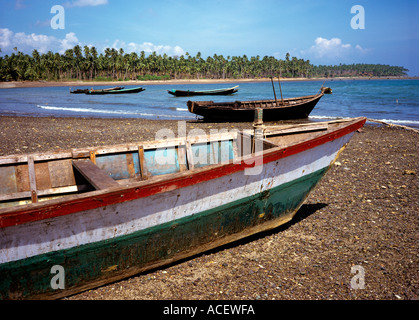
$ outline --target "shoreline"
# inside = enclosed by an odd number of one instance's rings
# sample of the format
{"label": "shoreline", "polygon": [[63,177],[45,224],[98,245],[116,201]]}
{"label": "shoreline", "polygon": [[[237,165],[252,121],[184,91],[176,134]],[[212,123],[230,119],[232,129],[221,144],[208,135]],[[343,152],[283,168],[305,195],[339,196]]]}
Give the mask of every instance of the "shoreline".
{"label": "shoreline", "polygon": [[[87,81],[83,80],[77,81],[47,81],[43,80],[37,81],[20,81],[0,82],[0,89],[13,88],[26,88],[49,87],[64,87],[89,86],[94,86],[139,85],[159,85],[200,84],[219,84],[240,83],[263,82],[271,82],[270,78],[256,78],[254,79],[199,79],[155,80],[142,81],[138,80],[122,81]],[[322,81],[328,82],[348,80],[415,80],[419,79],[418,77],[355,77],[351,78],[343,77],[336,77],[334,78],[281,78],[281,82],[299,82]]]}

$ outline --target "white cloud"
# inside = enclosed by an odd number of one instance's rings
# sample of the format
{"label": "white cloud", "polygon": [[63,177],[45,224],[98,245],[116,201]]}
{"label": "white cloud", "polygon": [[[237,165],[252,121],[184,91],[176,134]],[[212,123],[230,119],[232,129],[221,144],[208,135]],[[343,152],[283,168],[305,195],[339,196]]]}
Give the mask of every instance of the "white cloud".
{"label": "white cloud", "polygon": [[11,39],[13,35],[13,32],[10,30],[6,28],[0,28],[0,47],[4,52],[4,49],[8,48],[12,46]]}
{"label": "white cloud", "polygon": [[66,50],[74,47],[75,45],[80,44],[74,32],[67,33],[64,39],[58,39],[52,36],[32,33],[33,34],[16,33],[6,28],[0,29],[0,47],[5,54],[11,53],[15,47],[22,52],[30,54],[35,49],[42,53],[50,51],[62,53]]}
{"label": "white cloud", "polygon": [[77,7],[94,6],[104,5],[108,4],[108,0],[75,0],[70,3],[66,3],[66,6],[69,7]]}
{"label": "white cloud", "polygon": [[[3,54],[11,54],[16,46],[19,51],[24,53],[31,54],[34,49],[38,50],[41,53],[47,53],[48,51],[57,52],[63,54],[66,50],[74,48],[77,45],[84,46],[79,40],[74,32],[67,33],[64,38],[60,39],[53,36],[49,36],[41,34],[35,34],[15,33],[7,28],[0,28],[0,47]],[[146,42],[139,44],[132,42],[126,44],[124,41],[116,40],[111,47],[117,49],[123,48],[126,53],[135,52],[139,54],[142,50],[148,55],[155,51],[158,55],[162,55],[165,53],[170,56],[180,56],[185,54],[185,52],[180,46],[160,45],[156,45],[150,42]]]}
{"label": "white cloud", "polygon": [[359,44],[354,46],[350,44],[346,44],[339,38],[334,38],[328,39],[320,37],[315,39],[315,44],[308,49],[300,52],[306,58],[314,59],[319,61],[323,63],[333,63],[340,62],[345,63],[351,61],[369,52],[371,50],[362,48]]}
{"label": "white cloud", "polygon": [[60,53],[62,53],[69,49],[71,49],[78,44],[79,46],[80,44],[77,37],[76,37],[75,33],[71,32],[67,34],[66,35],[65,39],[60,40]]}
{"label": "white cloud", "polygon": [[315,40],[315,44],[308,50],[314,54],[318,57],[338,57],[343,55],[351,48],[351,44],[342,44],[342,40],[338,38],[333,38],[329,40],[321,37],[319,37]]}
{"label": "white cloud", "polygon": [[150,42],[145,42],[141,44],[131,42],[127,44],[123,41],[119,40],[116,40],[111,47],[116,49],[123,48],[127,53],[134,52],[139,53],[143,50],[146,54],[150,54],[155,51],[158,55],[162,55],[165,53],[170,56],[180,56],[185,54],[185,52],[180,46],[160,45],[156,45]]}

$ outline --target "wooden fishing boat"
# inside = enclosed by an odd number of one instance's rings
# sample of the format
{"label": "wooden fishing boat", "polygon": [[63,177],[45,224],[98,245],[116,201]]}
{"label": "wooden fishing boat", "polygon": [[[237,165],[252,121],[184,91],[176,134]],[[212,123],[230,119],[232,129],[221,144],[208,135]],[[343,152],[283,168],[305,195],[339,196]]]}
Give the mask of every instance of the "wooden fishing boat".
{"label": "wooden fishing boat", "polygon": [[73,94],[84,94],[88,92],[90,90],[88,89],[78,89],[71,91],[71,87],[70,89],[70,93]]}
{"label": "wooden fishing boat", "polygon": [[109,90],[105,89],[101,90],[90,90],[85,94],[94,95],[115,94],[130,94],[137,93],[147,90],[141,87],[137,87],[135,88],[129,88],[114,90]]}
{"label": "wooden fishing boat", "polygon": [[240,86],[234,86],[236,87],[220,89],[206,90],[197,91],[187,90],[175,90],[177,89],[168,90],[168,93],[173,95],[176,96],[193,96],[214,95],[229,95],[237,92],[239,87]]}
{"label": "wooden fishing boat", "polygon": [[307,118],[318,102],[324,94],[320,93],[321,94],[300,97],[274,100],[263,100],[245,101],[225,102],[203,101],[188,101],[187,104],[189,112],[202,116],[205,121],[217,121],[240,122],[250,122],[254,120],[254,113],[257,108],[263,109],[263,121],[271,121]]}
{"label": "wooden fishing boat", "polygon": [[191,136],[158,141],[75,149],[50,153],[0,156],[0,299],[54,299],[77,293],[191,256],[256,233],[274,228],[291,220],[309,194],[337,158],[355,131],[364,125],[366,118],[354,118],[340,121],[269,127],[257,126],[254,132],[223,131],[206,136]]}
{"label": "wooden fishing boat", "polygon": [[[89,89],[78,89],[71,91],[71,87],[70,89],[70,93],[75,94],[87,94],[89,93]],[[121,90],[125,88],[123,87],[112,87],[114,88],[99,89],[102,91],[110,91]],[[93,90],[92,88],[91,90]]]}

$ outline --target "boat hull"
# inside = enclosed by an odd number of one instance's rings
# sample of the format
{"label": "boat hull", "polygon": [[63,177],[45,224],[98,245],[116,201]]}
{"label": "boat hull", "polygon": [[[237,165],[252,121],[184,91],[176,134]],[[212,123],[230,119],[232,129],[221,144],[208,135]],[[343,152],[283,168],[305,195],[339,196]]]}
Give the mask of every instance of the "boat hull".
{"label": "boat hull", "polygon": [[236,87],[224,89],[208,90],[200,91],[180,90],[168,90],[168,93],[175,96],[179,97],[192,96],[196,96],[217,95],[230,95],[235,93],[238,92],[238,86],[236,86]]}
{"label": "boat hull", "polygon": [[92,95],[102,95],[121,94],[132,94],[141,92],[146,90],[143,88],[127,88],[129,89],[111,90],[90,90],[85,94]]}
{"label": "boat hull", "polygon": [[[59,298],[92,288],[188,257],[256,233],[274,228],[289,221],[297,211],[311,191],[325,174],[350,139],[354,131],[363,125],[364,119],[342,130],[286,148],[276,148],[266,153],[253,155],[240,161],[200,168],[187,175],[183,173],[174,174],[171,179],[135,185],[127,188],[95,191],[91,195],[66,201],[38,204],[4,216],[0,222],[0,298],[5,299],[45,299]],[[64,270],[64,288],[54,288],[55,270],[56,265]]]}
{"label": "boat hull", "polygon": [[[258,107],[263,110],[263,121],[267,122],[272,121],[302,119],[307,118],[320,100],[323,94],[312,97],[312,99],[307,99],[302,103],[289,104],[281,105],[281,101],[269,100],[258,102],[245,102],[245,104],[251,105],[246,107],[240,107],[241,102],[231,103],[210,103],[206,104],[201,102],[196,102],[188,101],[188,109],[190,112],[203,117],[204,120],[210,122],[250,122],[254,121],[255,111]],[[278,102],[278,107],[274,106]]]}

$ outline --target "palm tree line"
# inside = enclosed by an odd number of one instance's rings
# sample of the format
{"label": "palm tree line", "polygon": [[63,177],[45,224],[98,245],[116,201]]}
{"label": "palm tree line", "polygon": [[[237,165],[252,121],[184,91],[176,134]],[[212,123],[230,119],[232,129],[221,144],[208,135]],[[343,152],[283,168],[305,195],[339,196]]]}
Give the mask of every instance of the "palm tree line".
{"label": "palm tree line", "polygon": [[15,47],[13,53],[0,58],[0,81],[7,81],[66,80],[80,80],[101,81],[124,80],[195,79],[236,79],[265,78],[273,76],[279,76],[284,78],[313,77],[360,76],[405,76],[408,70],[402,67],[384,65],[364,64],[359,64],[332,66],[314,66],[307,60],[291,57],[289,53],[285,54],[285,59],[278,59],[272,56],[253,56],[249,58],[245,55],[241,56],[225,56],[215,54],[204,59],[199,51],[194,57],[188,53],[180,56],[170,56],[165,53],[161,55],[153,52],[147,56],[143,50],[139,55],[135,52],[125,53],[123,49],[107,48],[101,53],[94,47],[76,45],[74,48],[66,50],[64,54],[49,52],[40,54],[37,50],[33,50],[31,55],[24,54]]}

